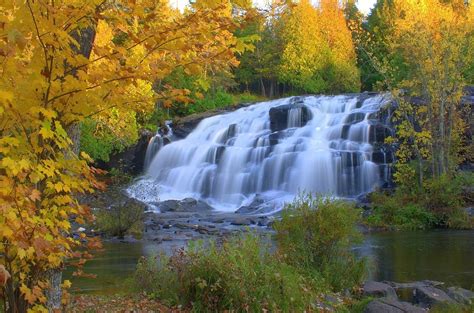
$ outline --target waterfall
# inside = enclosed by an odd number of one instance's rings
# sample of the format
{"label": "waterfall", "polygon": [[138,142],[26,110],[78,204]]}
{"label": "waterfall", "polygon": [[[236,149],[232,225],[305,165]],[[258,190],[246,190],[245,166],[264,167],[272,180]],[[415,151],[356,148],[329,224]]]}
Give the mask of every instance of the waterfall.
{"label": "waterfall", "polygon": [[144,161],[144,169],[146,170],[150,167],[151,162],[158,151],[163,147],[164,143],[163,137],[159,134],[158,133],[151,137],[150,139],[147,148]]}
{"label": "waterfall", "polygon": [[257,196],[270,201],[285,201],[291,199],[300,191],[308,191],[338,197],[354,197],[372,190],[390,180],[390,164],[393,159],[392,153],[383,142],[384,138],[392,134],[391,130],[381,118],[381,109],[390,103],[390,96],[382,94],[355,94],[336,96],[314,96],[294,97],[259,103],[228,113],[204,119],[186,138],[162,147],[150,163],[145,178],[129,189],[130,194],[146,202],[152,202],[190,197],[204,200],[219,210],[232,211],[251,202]]}
{"label": "waterfall", "polygon": [[148,143],[144,161],[144,168],[146,171],[149,167],[153,159],[157,153],[164,145],[166,141],[170,142],[173,135],[172,129],[170,125],[171,125],[171,121],[166,121],[165,124],[166,128],[163,132],[159,127],[155,135],[151,137]]}

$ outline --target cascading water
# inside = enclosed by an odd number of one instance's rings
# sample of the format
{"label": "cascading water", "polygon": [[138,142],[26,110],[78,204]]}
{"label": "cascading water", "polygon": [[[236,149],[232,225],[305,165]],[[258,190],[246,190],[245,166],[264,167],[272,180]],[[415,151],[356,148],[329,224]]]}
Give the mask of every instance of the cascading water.
{"label": "cascading water", "polygon": [[150,203],[170,199],[180,199],[191,197],[204,200],[219,210],[232,211],[251,202],[256,196],[271,201],[291,200],[300,190],[341,197],[354,197],[371,190],[390,180],[390,167],[393,157],[391,152],[386,152],[383,139],[392,133],[380,118],[382,108],[391,101],[390,96],[377,94],[361,94],[357,95],[295,97],[260,103],[225,114],[211,117],[204,120],[184,139],[162,147],[153,159],[144,178],[129,189],[130,194],[143,201]]}
{"label": "cascading water", "polygon": [[146,171],[149,167],[153,159],[158,152],[164,145],[166,141],[170,142],[173,135],[172,130],[170,126],[171,121],[166,121],[165,125],[166,129],[162,132],[160,128],[154,136],[150,138],[147,148],[144,161],[144,168]]}
{"label": "cascading water", "polygon": [[146,152],[144,162],[144,169],[148,169],[154,157],[161,148],[163,147],[164,143],[163,137],[159,134],[155,134],[149,141]]}

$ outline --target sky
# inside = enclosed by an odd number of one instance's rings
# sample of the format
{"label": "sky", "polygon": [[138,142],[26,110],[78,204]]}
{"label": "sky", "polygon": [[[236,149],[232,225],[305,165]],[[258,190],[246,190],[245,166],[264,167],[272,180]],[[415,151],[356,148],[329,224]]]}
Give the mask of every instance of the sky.
{"label": "sky", "polygon": [[360,11],[366,15],[368,14],[374,5],[376,1],[377,0],[358,0],[357,3],[357,5]]}
{"label": "sky", "polygon": [[[376,0],[357,0],[357,5],[360,11],[366,15],[368,14],[375,3]],[[173,6],[177,7],[182,10],[189,2],[189,0],[170,0],[170,2]],[[254,3],[258,6],[264,6],[265,4],[268,0],[253,0]]]}

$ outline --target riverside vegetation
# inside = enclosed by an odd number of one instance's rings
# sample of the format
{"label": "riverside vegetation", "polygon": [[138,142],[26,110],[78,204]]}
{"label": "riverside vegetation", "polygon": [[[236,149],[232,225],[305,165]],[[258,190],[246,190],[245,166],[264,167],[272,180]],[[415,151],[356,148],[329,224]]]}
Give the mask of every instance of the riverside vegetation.
{"label": "riverside vegetation", "polygon": [[[196,311],[221,311],[225,310],[246,311],[300,311],[321,309],[326,295],[356,288],[364,279],[366,263],[363,259],[357,260],[350,251],[351,246],[360,236],[356,229],[356,222],[359,217],[353,206],[341,201],[331,201],[305,194],[301,196],[292,204],[286,206],[281,220],[276,223],[276,247],[272,246],[270,239],[250,232],[223,242],[197,242],[191,245],[185,250],[179,250],[170,257],[164,255],[140,259],[134,278],[134,283],[137,290],[172,306],[181,305]],[[351,305],[351,300],[346,297],[347,304],[342,301],[337,305],[341,310]]]}
{"label": "riverside vegetation", "polygon": [[[466,88],[474,83],[474,4],[464,0],[378,0],[367,18],[358,11],[354,1],[321,0],[316,7],[308,1],[272,1],[263,11],[244,0],[194,0],[185,11],[176,10],[166,1],[93,0],[89,1],[53,0],[0,0],[0,235],[1,295],[5,312],[58,311],[70,300],[67,290],[72,282],[60,278],[63,267],[70,265],[78,266],[78,274],[93,250],[101,247],[99,238],[93,234],[76,232],[79,226],[94,223],[96,213],[81,202],[82,196],[105,187],[97,177],[104,172],[95,167],[112,154],[134,144],[142,128],[155,129],[167,119],[224,106],[230,103],[306,93],[337,93],[370,90],[391,92],[396,104],[393,118],[397,132],[385,142],[397,148],[393,175],[397,186],[393,195],[373,195],[375,205],[369,223],[379,226],[394,225],[400,228],[422,228],[435,227],[472,228],[472,216],[459,209],[472,204],[472,177],[460,174],[460,164],[473,164],[472,123],[472,106],[465,98]],[[347,254],[350,215],[343,204],[317,203],[324,208],[321,214],[304,208],[313,206],[308,198],[293,208],[309,221],[287,212],[277,227],[277,249],[269,248],[259,239],[251,237],[229,241],[221,251],[216,244],[198,246],[182,254],[182,267],[187,279],[195,279],[189,268],[203,275],[189,294],[179,288],[190,282],[180,280],[163,295],[172,303],[183,300],[185,305],[195,303],[204,309],[230,307],[240,309],[262,305],[246,293],[238,299],[231,281],[216,281],[215,274],[233,278],[231,270],[240,271],[240,287],[256,288],[265,307],[290,306],[291,297],[301,308],[310,307],[321,289],[334,291],[355,286],[360,279],[362,265]],[[343,225],[320,219],[333,205],[349,216],[337,215]],[[112,215],[100,217],[101,229],[122,235],[123,228],[107,221]],[[168,262],[171,266],[156,274],[165,276],[174,284],[178,273],[171,258]],[[245,265],[258,263],[262,263],[258,279]],[[282,300],[274,286],[283,286],[290,297]],[[314,236],[308,249],[302,249],[304,235]],[[202,268],[210,259],[210,254],[217,259],[215,268]],[[263,246],[261,254],[249,250],[258,244]],[[327,249],[332,258],[321,257],[321,249]],[[329,231],[318,236],[312,228]],[[246,255],[239,254],[234,247],[242,248]],[[149,293],[159,294],[161,287]]]}

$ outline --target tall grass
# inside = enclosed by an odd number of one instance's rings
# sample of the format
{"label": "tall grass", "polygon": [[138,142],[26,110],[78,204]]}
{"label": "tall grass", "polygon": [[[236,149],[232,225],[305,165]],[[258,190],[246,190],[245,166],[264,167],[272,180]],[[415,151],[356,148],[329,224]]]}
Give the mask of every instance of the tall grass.
{"label": "tall grass", "polygon": [[350,247],[359,236],[355,226],[358,214],[351,205],[341,201],[333,202],[309,195],[303,195],[285,208],[281,221],[276,223],[276,250],[269,237],[263,237],[251,232],[232,238],[220,245],[213,241],[207,242],[194,242],[185,250],[179,250],[169,257],[164,255],[141,259],[134,277],[135,287],[140,291],[169,305],[183,305],[199,312],[218,312],[226,310],[241,312],[281,311],[290,312],[316,311],[321,295],[353,287],[361,282],[365,273],[364,261],[356,259],[351,252]]}
{"label": "tall grass", "polygon": [[331,200],[327,198],[315,197],[310,194],[302,194],[292,203],[286,206],[282,213],[282,219],[275,223],[276,236],[279,252],[285,261],[314,277],[321,277],[332,290],[337,291],[359,284],[364,279],[366,266],[365,260],[356,258],[351,251],[351,246],[361,240],[361,235],[357,229],[356,224],[359,217],[358,213],[352,204],[339,200]]}

